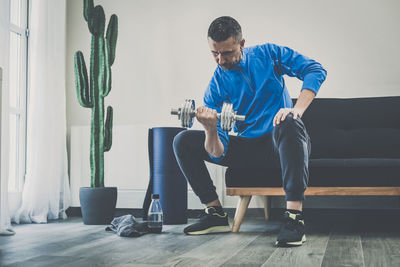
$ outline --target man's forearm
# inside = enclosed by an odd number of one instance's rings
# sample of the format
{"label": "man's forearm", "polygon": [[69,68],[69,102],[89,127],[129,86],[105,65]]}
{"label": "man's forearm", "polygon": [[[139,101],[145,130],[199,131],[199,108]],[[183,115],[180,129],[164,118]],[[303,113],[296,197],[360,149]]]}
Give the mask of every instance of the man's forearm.
{"label": "man's forearm", "polygon": [[294,109],[296,109],[300,111],[301,116],[302,116],[305,110],[306,110],[313,100],[315,96],[315,93],[312,91],[307,89],[303,89],[300,94],[298,98],[294,107]]}
{"label": "man's forearm", "polygon": [[216,158],[221,157],[224,151],[224,147],[222,143],[219,138],[218,134],[216,130],[212,130],[214,131],[205,131],[205,150],[214,157]]}

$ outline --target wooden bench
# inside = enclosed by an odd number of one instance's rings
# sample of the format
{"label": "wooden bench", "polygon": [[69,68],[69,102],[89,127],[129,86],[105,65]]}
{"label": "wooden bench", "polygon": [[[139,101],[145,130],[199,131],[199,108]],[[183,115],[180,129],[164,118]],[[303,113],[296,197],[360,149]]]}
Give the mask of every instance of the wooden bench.
{"label": "wooden bench", "polygon": [[[228,187],[226,190],[226,194],[230,196],[239,196],[239,197],[233,222],[232,232],[238,232],[242,223],[245,214],[251,200],[252,196],[264,196],[264,207],[265,219],[268,220],[270,216],[271,203],[270,196],[285,196],[285,193],[282,188],[270,187]],[[400,187],[308,187],[304,194],[307,196],[400,196]]]}

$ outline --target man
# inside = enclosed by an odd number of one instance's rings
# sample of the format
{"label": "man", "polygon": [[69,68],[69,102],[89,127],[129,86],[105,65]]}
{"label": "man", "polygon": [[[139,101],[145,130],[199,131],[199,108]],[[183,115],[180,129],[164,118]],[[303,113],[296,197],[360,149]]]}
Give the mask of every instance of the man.
{"label": "man", "polygon": [[[287,47],[283,47],[272,44],[267,44],[244,48],[245,41],[239,23],[231,17],[224,16],[213,20],[208,31],[208,40],[211,52],[218,65],[204,95],[205,106],[197,108],[197,120],[204,126],[204,131],[183,131],[174,140],[174,151],[180,167],[192,188],[206,207],[204,214],[198,222],[185,228],[184,233],[194,235],[230,231],[227,214],[223,210],[214,186],[204,162],[208,161],[221,165],[242,168],[281,166],[283,186],[286,194],[286,203],[285,222],[278,236],[276,246],[297,246],[305,242],[304,223],[302,208],[304,193],[308,183],[308,160],[310,153],[310,140],[301,117],[314,98],[326,76],[326,71],[319,63],[300,54]],[[224,102],[231,102],[238,114],[246,116],[245,122],[236,122],[234,131],[239,133],[236,137],[221,131],[217,117]],[[285,74],[302,80],[303,84],[299,97],[294,108],[283,78]]]}

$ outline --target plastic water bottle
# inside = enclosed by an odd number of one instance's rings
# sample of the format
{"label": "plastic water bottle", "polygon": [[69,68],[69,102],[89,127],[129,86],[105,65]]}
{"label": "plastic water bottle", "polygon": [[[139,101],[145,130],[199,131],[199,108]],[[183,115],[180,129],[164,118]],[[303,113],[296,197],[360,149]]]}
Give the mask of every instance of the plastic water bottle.
{"label": "plastic water bottle", "polygon": [[162,229],[163,219],[163,214],[161,206],[159,199],[159,195],[157,194],[152,194],[152,200],[149,208],[147,220],[147,224],[149,229],[149,232],[154,233],[161,233]]}

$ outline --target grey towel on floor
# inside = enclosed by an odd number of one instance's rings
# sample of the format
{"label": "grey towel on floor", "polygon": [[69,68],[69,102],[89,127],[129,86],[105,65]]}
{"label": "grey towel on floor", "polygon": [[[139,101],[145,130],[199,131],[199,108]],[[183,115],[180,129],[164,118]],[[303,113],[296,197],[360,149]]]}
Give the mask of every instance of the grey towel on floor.
{"label": "grey towel on floor", "polygon": [[138,222],[133,215],[125,215],[123,216],[114,218],[110,226],[105,229],[107,231],[112,231],[123,237],[138,237],[146,233],[148,233],[147,222]]}

